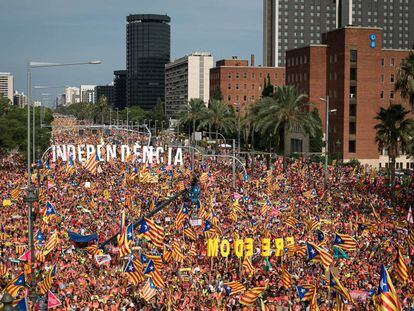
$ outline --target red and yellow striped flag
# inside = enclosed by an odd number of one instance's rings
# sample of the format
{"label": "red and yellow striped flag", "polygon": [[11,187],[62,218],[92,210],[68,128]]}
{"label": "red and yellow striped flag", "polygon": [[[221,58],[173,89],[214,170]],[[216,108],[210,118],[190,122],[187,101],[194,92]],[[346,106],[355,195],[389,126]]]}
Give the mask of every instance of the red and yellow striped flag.
{"label": "red and yellow striped flag", "polygon": [[59,239],[57,231],[55,231],[50,237],[48,241],[46,243],[43,249],[43,255],[45,255],[45,256],[50,253],[50,252],[54,250],[54,249],[57,245],[59,241]]}
{"label": "red and yellow striped flag", "polygon": [[224,283],[225,288],[226,286],[230,288],[230,294],[228,295],[233,295],[241,293],[245,291],[246,290],[245,286],[243,286],[240,282],[236,281],[234,281],[230,282]]}
{"label": "red and yellow striped flag", "polygon": [[20,194],[20,189],[18,186],[10,192],[11,196],[11,198],[15,201],[17,200]]}
{"label": "red and yellow striped flag", "polygon": [[250,259],[246,256],[243,261],[242,265],[243,269],[245,269],[248,275],[253,275],[253,274],[255,271],[255,269],[252,264]]}
{"label": "red and yellow striped flag", "polygon": [[127,234],[127,227],[125,226],[123,226],[121,234],[118,234],[117,241],[118,239],[119,255],[121,258],[126,256],[131,253],[131,249],[130,248],[128,239]]}
{"label": "red and yellow striped flag", "polygon": [[240,304],[248,306],[252,305],[257,299],[266,289],[266,287],[262,286],[264,287],[255,287],[246,291],[240,299],[239,302]]}
{"label": "red and yellow striped flag", "polygon": [[408,271],[407,266],[404,260],[401,250],[401,248],[398,248],[397,252],[397,256],[395,266],[396,274],[399,280],[404,284],[407,282],[408,278]]}
{"label": "red and yellow striped flag", "polygon": [[291,288],[292,286],[292,280],[291,276],[288,272],[284,266],[282,269],[282,277],[281,275],[282,286],[287,290]]}
{"label": "red and yellow striped flag", "polygon": [[181,251],[180,247],[177,241],[174,241],[172,244],[172,256],[175,261],[179,262],[183,262],[184,258],[184,256]]}

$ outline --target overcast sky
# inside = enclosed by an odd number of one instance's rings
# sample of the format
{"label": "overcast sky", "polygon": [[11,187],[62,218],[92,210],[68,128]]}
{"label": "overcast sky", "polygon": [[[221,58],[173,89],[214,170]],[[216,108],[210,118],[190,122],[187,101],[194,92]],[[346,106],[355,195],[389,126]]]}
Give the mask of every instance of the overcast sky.
{"label": "overcast sky", "polygon": [[[177,58],[195,51],[204,51],[211,52],[216,60],[236,55],[243,58],[249,58],[251,53],[255,54],[257,65],[262,63],[262,0],[256,0],[44,0],[0,0],[0,72],[11,72],[15,78],[15,89],[26,92],[26,64],[28,60],[37,61],[74,62],[97,59],[103,61],[101,65],[45,69],[36,69],[33,73],[33,85],[62,86],[66,85],[77,86],[81,84],[105,84],[112,81],[114,70],[125,69],[125,51],[126,15],[144,13],[167,14],[171,17],[171,58]],[[59,90],[50,90],[53,94]]]}

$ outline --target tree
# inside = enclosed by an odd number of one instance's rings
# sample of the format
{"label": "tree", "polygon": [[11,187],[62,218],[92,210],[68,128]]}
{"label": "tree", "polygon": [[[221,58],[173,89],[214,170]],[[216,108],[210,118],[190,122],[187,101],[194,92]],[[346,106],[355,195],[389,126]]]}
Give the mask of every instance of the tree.
{"label": "tree", "polygon": [[262,97],[270,97],[274,95],[274,87],[271,83],[270,79],[270,75],[268,73],[267,77],[264,82],[264,85],[262,93]]}
{"label": "tree", "polygon": [[312,137],[316,136],[317,130],[321,128],[321,125],[312,113],[308,112],[308,106],[314,106],[306,101],[307,97],[305,94],[301,94],[294,86],[276,86],[274,97],[266,97],[259,101],[256,110],[256,130],[260,132],[263,136],[274,135],[276,139],[276,146],[278,146],[283,139],[285,129],[292,130],[297,126],[302,132],[307,133]]}
{"label": "tree", "polygon": [[234,109],[228,106],[225,102],[217,100],[212,100],[209,105],[208,109],[204,109],[201,117],[201,121],[198,128],[202,128],[206,126],[210,126],[214,128],[216,133],[216,138],[219,132],[223,131],[229,134],[235,127],[235,116]]}
{"label": "tree", "polygon": [[203,100],[199,99],[191,99],[185,107],[185,109],[182,113],[180,119],[180,123],[183,124],[192,124],[192,131],[194,132],[196,129],[197,122],[200,122],[207,109],[206,105]]}
{"label": "tree", "polygon": [[414,109],[414,51],[411,51],[407,57],[407,58],[403,60],[401,64],[398,72],[396,81],[395,86],[395,90],[401,91],[401,98],[408,99],[412,109]]}
{"label": "tree", "polygon": [[400,148],[403,149],[409,143],[412,138],[411,133],[413,126],[413,120],[407,118],[409,111],[407,111],[399,104],[392,104],[386,109],[381,107],[375,119],[380,122],[374,127],[377,131],[375,139],[378,145],[380,151],[386,148],[391,164],[390,163],[391,179],[391,194],[392,204],[394,203],[395,185],[395,165],[396,159],[400,154]]}

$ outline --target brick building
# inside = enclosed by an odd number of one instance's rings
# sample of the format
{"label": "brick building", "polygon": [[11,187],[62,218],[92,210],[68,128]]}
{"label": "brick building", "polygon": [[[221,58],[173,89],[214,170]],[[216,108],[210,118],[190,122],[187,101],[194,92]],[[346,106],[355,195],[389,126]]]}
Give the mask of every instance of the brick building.
{"label": "brick building", "polygon": [[[325,121],[325,103],[319,99],[329,96],[330,100],[330,109],[338,110],[330,114],[329,139],[329,153],[340,152],[344,160],[357,159],[363,163],[367,163],[379,167],[384,167],[388,165],[388,158],[385,153],[379,154],[375,138],[376,131],[374,127],[378,122],[374,118],[381,107],[387,107],[391,102],[400,103],[409,108],[407,101],[402,101],[398,93],[394,91],[394,84],[400,63],[408,54],[410,50],[394,50],[382,48],[382,40],[383,32],[381,28],[356,27],[349,26],[323,34],[321,45],[313,45],[288,51],[286,55],[286,84],[295,85],[303,92],[309,94],[309,100],[315,104],[320,113],[324,125]],[[399,168],[414,167],[413,159],[407,159],[403,156],[396,160]]]}
{"label": "brick building", "polygon": [[210,100],[220,96],[224,101],[231,105],[236,107],[240,105],[241,109],[252,104],[261,98],[264,84],[269,76],[271,84],[280,86],[285,84],[285,68],[281,67],[254,67],[254,56],[252,55],[250,66],[247,60],[240,60],[235,57],[228,60],[221,60],[216,62],[216,67],[210,69]]}

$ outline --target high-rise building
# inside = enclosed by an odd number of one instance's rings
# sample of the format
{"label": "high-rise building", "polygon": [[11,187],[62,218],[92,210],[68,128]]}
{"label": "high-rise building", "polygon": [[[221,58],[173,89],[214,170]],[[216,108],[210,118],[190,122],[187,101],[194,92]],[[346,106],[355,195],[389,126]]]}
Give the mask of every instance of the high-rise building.
{"label": "high-rise building", "polygon": [[[381,107],[388,107],[390,103],[402,103],[408,111],[410,106],[406,100],[402,100],[399,93],[393,90],[401,61],[408,56],[410,50],[382,49],[383,33],[381,28],[349,26],[323,34],[322,44],[303,47],[287,51],[286,56],[286,84],[296,86],[300,91],[309,95],[309,101],[315,104],[319,111],[324,126],[327,104],[319,99],[329,97],[329,108],[336,111],[330,113],[329,132],[329,153],[339,153],[345,161],[357,158],[362,164],[369,164],[379,168],[388,166],[388,157],[385,150],[379,153],[375,138],[376,132],[374,127],[379,121],[374,119]],[[397,168],[414,168],[414,158],[408,158],[404,155],[397,158]],[[413,118],[414,114],[410,113],[409,117]]]}
{"label": "high-rise building", "polygon": [[7,98],[13,103],[14,97],[13,98],[14,86],[14,81],[13,77],[10,73],[6,72],[0,72],[0,94]]}
{"label": "high-rise building", "polygon": [[338,0],[263,0],[263,62],[264,66],[275,67],[285,65],[285,53],[287,50],[311,44],[319,43],[321,39],[321,34],[337,27],[337,7],[339,4]]}
{"label": "high-rise building", "polygon": [[114,71],[115,78],[114,79],[114,108],[123,109],[126,107],[127,99],[126,93],[127,81],[127,71],[125,70],[116,70],[118,71]]}
{"label": "high-rise building", "polygon": [[91,104],[96,102],[96,94],[95,89],[96,85],[81,85],[80,88],[80,101],[84,103],[91,103]]}
{"label": "high-rise building", "polygon": [[106,98],[108,106],[113,107],[114,101],[114,90],[115,88],[113,84],[108,84],[110,85],[106,85],[96,86],[95,90],[96,94],[96,97],[99,102],[100,98],[104,96]]}
{"label": "high-rise building", "polygon": [[146,14],[134,14],[127,17],[126,63],[127,65],[127,106],[137,105],[146,110],[152,109],[156,104],[159,99],[164,101],[165,91],[165,66],[170,60],[170,17],[166,15]]}
{"label": "high-rise building", "polygon": [[15,91],[14,94],[13,104],[18,107],[21,108],[25,107],[27,104],[27,96],[23,93],[24,92],[20,93],[17,91]]}
{"label": "high-rise building", "polygon": [[412,49],[414,42],[414,1],[410,0],[339,0],[338,6],[341,10],[339,14],[339,25],[343,27],[349,25],[369,27],[382,27],[384,34],[382,43],[384,48],[395,49]]}
{"label": "high-rise building", "polygon": [[80,102],[80,88],[76,87],[66,87],[65,90],[65,106],[68,106],[72,104]]}
{"label": "high-rise building", "polygon": [[192,99],[202,99],[206,104],[209,102],[210,90],[209,88],[210,70],[213,66],[213,58],[210,53],[200,52],[196,52],[169,63],[165,67],[165,105],[166,115],[173,119],[178,119],[185,105]]}
{"label": "high-rise building", "polygon": [[384,32],[383,47],[397,49],[412,49],[414,44],[414,22],[409,23],[414,19],[414,1],[408,0],[312,0],[308,1],[302,0],[264,0],[263,5],[263,58],[265,66],[285,66],[285,52],[288,50],[321,42],[321,34],[325,32],[350,25],[368,27],[382,27]]}

